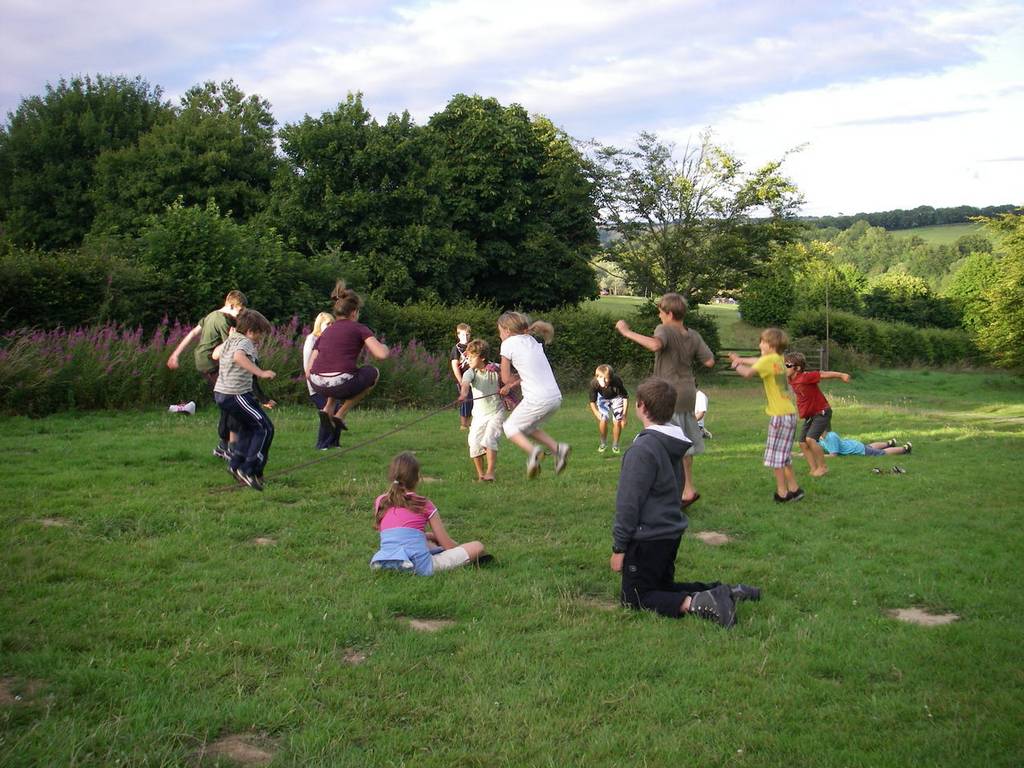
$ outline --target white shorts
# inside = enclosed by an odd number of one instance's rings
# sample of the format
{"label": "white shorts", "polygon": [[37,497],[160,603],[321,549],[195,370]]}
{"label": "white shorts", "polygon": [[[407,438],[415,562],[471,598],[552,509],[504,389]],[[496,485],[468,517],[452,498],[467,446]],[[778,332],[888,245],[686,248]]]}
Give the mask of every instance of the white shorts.
{"label": "white shorts", "polygon": [[507,437],[511,438],[520,433],[531,434],[539,428],[545,420],[560,408],[561,401],[560,397],[556,399],[539,402],[535,402],[524,399],[504,422],[504,431]]}
{"label": "white shorts", "polygon": [[625,410],[626,402],[625,398],[618,397],[607,399],[599,394],[595,403],[600,415],[601,421],[607,421],[610,419],[616,421],[622,421],[625,416]]}
{"label": "white shorts", "polygon": [[433,570],[435,572],[450,570],[466,565],[470,560],[468,553],[461,545],[432,556]]}
{"label": "white shorts", "polygon": [[501,409],[486,417],[481,418],[474,414],[468,434],[469,456],[474,458],[484,455],[487,450],[497,450],[502,430],[502,425],[507,415],[505,410]]}

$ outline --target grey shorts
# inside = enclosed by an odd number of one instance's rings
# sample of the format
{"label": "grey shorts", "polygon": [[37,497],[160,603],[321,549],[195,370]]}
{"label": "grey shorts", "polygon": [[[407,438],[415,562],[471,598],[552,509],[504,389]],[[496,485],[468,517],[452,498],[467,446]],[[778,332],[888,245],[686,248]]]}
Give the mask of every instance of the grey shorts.
{"label": "grey shorts", "polygon": [[808,437],[817,440],[827,432],[831,430],[831,426],[832,408],[826,408],[825,410],[815,413],[811,417],[804,419],[798,442],[804,442]]}
{"label": "grey shorts", "polygon": [[689,456],[702,454],[705,449],[703,434],[693,413],[687,412],[675,412],[669,423],[680,427],[692,445],[687,451],[685,455]]}

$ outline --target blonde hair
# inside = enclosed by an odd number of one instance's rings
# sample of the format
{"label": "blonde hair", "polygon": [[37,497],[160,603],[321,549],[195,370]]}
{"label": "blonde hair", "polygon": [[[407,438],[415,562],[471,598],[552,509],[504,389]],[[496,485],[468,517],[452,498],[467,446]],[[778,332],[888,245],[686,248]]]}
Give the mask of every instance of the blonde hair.
{"label": "blonde hair", "polygon": [[420,514],[425,506],[426,500],[413,493],[420,479],[420,465],[414,454],[408,451],[404,451],[395,456],[390,462],[388,470],[388,478],[390,485],[383,498],[376,508],[376,522],[378,526],[388,510],[395,507],[405,507]]}
{"label": "blonde hair", "polygon": [[459,323],[456,327],[456,332],[462,332],[471,333],[471,325],[464,323]]}
{"label": "blonde hair", "polygon": [[764,329],[761,333],[759,338],[764,341],[778,353],[782,354],[790,342],[788,336],[782,329],[772,327]]}
{"label": "blonde hair", "polygon": [[239,290],[232,290],[225,296],[225,305],[231,307],[240,309],[247,306],[247,298],[244,293]]}
{"label": "blonde hair", "polygon": [[334,321],[334,317],[329,312],[319,312],[315,319],[312,328],[312,332],[314,336],[318,337],[323,333],[324,329]]}
{"label": "blonde hair", "polygon": [[611,377],[613,374],[613,370],[611,366],[606,364],[598,365],[595,371],[595,377],[602,377],[610,381]]}
{"label": "blonde hair", "polygon": [[530,318],[524,313],[510,311],[504,313],[498,318],[497,325],[512,334],[522,334],[529,333],[535,336],[539,336],[546,343],[551,343],[554,337],[554,328],[550,323],[540,320],[531,322]]}

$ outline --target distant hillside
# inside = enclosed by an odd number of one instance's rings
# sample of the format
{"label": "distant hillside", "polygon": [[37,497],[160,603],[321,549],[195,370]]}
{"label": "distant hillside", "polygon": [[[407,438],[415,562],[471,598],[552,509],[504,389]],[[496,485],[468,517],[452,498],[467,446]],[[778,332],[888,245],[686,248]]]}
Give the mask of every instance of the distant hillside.
{"label": "distant hillside", "polygon": [[992,216],[1017,210],[1020,206],[1009,204],[983,207],[961,206],[950,208],[934,208],[930,206],[920,206],[911,210],[900,209],[873,213],[859,213],[849,216],[799,217],[804,222],[822,228],[847,229],[859,220],[866,220],[870,225],[891,230],[903,230],[953,224],[970,224],[971,217],[982,216]]}

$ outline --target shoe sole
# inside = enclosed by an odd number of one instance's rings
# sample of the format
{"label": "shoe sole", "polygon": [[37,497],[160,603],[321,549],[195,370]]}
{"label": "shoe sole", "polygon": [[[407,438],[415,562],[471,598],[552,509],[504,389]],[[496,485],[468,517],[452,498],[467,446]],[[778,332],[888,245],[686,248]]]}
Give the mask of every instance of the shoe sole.
{"label": "shoe sole", "polygon": [[566,450],[559,460],[556,452],[556,464],[554,470],[556,476],[566,469],[571,451],[571,447],[566,443]]}

